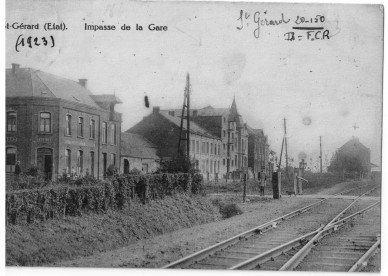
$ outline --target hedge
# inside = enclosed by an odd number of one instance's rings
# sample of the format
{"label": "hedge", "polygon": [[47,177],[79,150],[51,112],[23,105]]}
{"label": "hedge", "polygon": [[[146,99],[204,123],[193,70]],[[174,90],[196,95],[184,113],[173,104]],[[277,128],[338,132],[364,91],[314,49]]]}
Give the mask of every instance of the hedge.
{"label": "hedge", "polygon": [[14,191],[6,193],[6,205],[7,223],[16,224],[30,223],[44,221],[48,219],[59,218],[66,216],[79,216],[84,211],[89,211],[98,213],[103,212],[109,209],[120,209],[131,206],[131,200],[139,200],[145,204],[150,200],[159,199],[178,193],[195,194],[199,194],[203,193],[203,180],[202,175],[198,174],[163,174],[141,175],[122,175],[116,176],[107,181],[103,181],[87,182],[87,185],[71,186],[67,185],[48,187],[46,188]]}

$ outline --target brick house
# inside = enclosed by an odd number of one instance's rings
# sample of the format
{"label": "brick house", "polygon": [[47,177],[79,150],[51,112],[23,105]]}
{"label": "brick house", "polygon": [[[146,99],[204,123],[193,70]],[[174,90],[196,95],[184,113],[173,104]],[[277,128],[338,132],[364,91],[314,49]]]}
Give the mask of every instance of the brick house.
{"label": "brick house", "polygon": [[[157,147],[157,155],[162,160],[170,160],[178,156],[178,147],[180,130],[181,118],[177,116],[174,111],[168,111],[162,110],[158,107],[154,107],[153,112],[127,131],[125,132],[138,134],[142,136]],[[192,121],[190,127],[190,151],[189,155],[196,169],[200,170],[206,179],[211,180],[220,175],[221,165],[221,139],[215,136]],[[186,141],[182,141],[181,148],[186,154]],[[183,125],[184,137],[186,134],[186,120],[185,119]]]}
{"label": "brick house", "polygon": [[136,169],[143,173],[147,173],[156,171],[159,167],[159,162],[160,158],[157,154],[157,147],[141,135],[127,132],[121,133],[121,162],[120,173],[128,174],[131,170]]}
{"label": "brick house", "polygon": [[14,173],[16,160],[20,161],[21,170],[25,171],[35,165],[49,179],[55,179],[60,174],[74,172],[80,176],[88,173],[99,178],[103,177],[108,166],[112,164],[119,167],[121,123],[121,114],[114,111],[115,104],[122,103],[115,95],[93,95],[87,88],[87,79],[81,79],[77,82],[30,68],[22,68],[17,64],[13,64],[11,69],[6,69],[6,173]]}

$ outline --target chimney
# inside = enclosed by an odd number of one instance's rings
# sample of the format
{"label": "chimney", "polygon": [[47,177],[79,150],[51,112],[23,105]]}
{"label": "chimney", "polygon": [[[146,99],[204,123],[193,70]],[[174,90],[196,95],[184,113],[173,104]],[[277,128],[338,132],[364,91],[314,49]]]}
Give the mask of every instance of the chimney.
{"label": "chimney", "polygon": [[158,106],[154,106],[153,109],[153,113],[159,113],[160,111],[160,107]]}
{"label": "chimney", "polygon": [[15,63],[12,63],[12,73],[15,74],[16,74],[16,72],[20,67],[20,65]]}
{"label": "chimney", "polygon": [[86,88],[87,86],[87,79],[79,79],[79,84],[84,87]]}

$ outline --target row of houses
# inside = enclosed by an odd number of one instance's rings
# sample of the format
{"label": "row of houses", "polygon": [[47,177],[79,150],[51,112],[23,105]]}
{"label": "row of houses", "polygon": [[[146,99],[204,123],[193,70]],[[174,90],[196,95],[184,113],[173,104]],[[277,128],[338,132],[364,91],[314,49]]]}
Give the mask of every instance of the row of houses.
{"label": "row of houses", "polygon": [[[12,68],[6,70],[6,173],[13,173],[18,160],[23,172],[36,165],[49,179],[55,179],[63,174],[92,175],[98,178],[105,177],[108,168],[112,165],[119,169],[121,173],[128,173],[135,169],[145,173],[156,171],[159,167],[161,160],[173,160],[177,155],[181,119],[179,110],[162,110],[158,107],[154,107],[151,113],[125,132],[121,131],[122,115],[115,111],[115,106],[123,102],[113,94],[93,95],[87,87],[87,79],[81,79],[74,81],[30,68],[22,68],[17,64],[12,64]],[[271,165],[268,161],[269,147],[267,139],[262,129],[253,129],[244,122],[238,111],[235,99],[229,108],[215,108],[211,106],[190,110],[190,158],[195,167],[208,179],[232,177],[242,171],[253,173],[271,170]]]}

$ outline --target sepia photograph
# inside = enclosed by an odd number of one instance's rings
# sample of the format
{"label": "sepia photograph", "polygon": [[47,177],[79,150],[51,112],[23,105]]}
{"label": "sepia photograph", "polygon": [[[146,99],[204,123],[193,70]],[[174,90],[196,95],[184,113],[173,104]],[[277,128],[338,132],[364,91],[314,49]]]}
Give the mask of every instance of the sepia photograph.
{"label": "sepia photograph", "polygon": [[384,6],[379,4],[302,3],[90,0],[7,0],[5,6],[5,135],[4,209],[5,217],[5,263],[7,270],[29,267],[49,267],[56,270],[74,268],[118,268],[125,272],[143,269],[165,272],[170,269],[201,272],[205,270],[351,272],[381,272],[383,87],[384,35]]}

